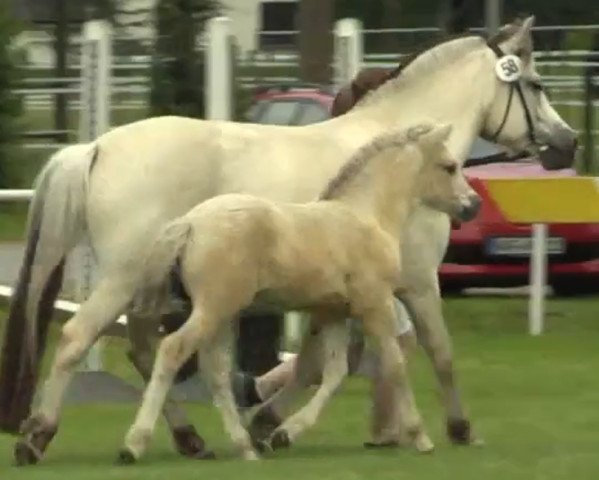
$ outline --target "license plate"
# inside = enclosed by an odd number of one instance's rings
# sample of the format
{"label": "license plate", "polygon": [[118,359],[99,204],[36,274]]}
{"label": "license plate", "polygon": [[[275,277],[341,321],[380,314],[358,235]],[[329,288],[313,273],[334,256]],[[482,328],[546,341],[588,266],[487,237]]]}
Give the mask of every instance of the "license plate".
{"label": "license plate", "polygon": [[[486,247],[487,254],[493,255],[516,256],[530,256],[532,249],[532,239],[529,237],[495,237],[488,239]],[[564,238],[560,237],[549,237],[546,242],[546,250],[548,255],[555,255],[564,254],[566,247],[566,243]]]}

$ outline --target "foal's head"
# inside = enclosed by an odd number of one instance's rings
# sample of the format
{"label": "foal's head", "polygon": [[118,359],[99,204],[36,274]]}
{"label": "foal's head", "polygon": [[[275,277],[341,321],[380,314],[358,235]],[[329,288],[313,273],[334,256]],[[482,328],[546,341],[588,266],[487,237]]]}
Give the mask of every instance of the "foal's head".
{"label": "foal's head", "polygon": [[415,195],[422,203],[432,208],[449,214],[452,218],[464,221],[468,221],[474,218],[478,212],[481,202],[480,198],[477,194],[469,185],[464,177],[460,162],[449,153],[446,143],[452,129],[450,125],[434,126],[430,131],[421,135],[418,139],[418,144],[421,157],[421,165],[415,177],[413,186]]}

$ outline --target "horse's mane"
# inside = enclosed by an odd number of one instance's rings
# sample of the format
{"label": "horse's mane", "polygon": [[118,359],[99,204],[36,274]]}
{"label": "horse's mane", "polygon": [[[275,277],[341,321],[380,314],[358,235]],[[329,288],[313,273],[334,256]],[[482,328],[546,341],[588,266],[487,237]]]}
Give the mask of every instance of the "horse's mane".
{"label": "horse's mane", "polygon": [[401,148],[413,142],[417,142],[422,135],[430,132],[433,128],[433,124],[419,124],[412,127],[389,131],[376,137],[368,143],[360,148],[344,163],[335,176],[331,178],[327,185],[318,198],[320,200],[330,200],[339,195],[347,184],[363,171],[370,161],[383,151],[393,148]]}
{"label": "horse's mane", "polygon": [[377,99],[382,88],[386,92],[389,88],[393,88],[398,82],[393,80],[401,80],[402,84],[429,71],[442,65],[448,64],[453,62],[475,47],[480,46],[482,41],[490,46],[497,46],[511,37],[522,24],[523,18],[518,18],[511,23],[505,26],[492,36],[478,35],[468,33],[442,37],[426,44],[419,49],[402,57],[397,67],[390,71],[388,79],[362,96],[356,103],[356,107],[371,103],[373,97]]}

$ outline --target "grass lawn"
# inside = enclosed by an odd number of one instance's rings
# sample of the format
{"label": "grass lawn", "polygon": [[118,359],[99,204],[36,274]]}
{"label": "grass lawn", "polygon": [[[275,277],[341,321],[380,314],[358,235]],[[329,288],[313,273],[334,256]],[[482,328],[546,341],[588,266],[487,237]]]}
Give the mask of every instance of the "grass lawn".
{"label": "grass lawn", "polygon": [[[455,343],[456,362],[463,394],[476,429],[487,442],[484,448],[462,448],[449,445],[443,434],[442,417],[430,368],[420,353],[411,364],[411,373],[417,399],[437,448],[432,456],[421,456],[410,450],[375,452],[364,450],[360,442],[366,438],[368,423],[368,382],[361,378],[350,379],[325,411],[320,422],[289,451],[277,453],[260,462],[251,464],[235,458],[215,410],[206,404],[189,406],[194,420],[218,455],[219,461],[199,463],[179,458],[172,449],[162,421],[149,451],[141,463],[130,468],[111,465],[116,451],[134,415],[135,405],[68,406],[59,432],[43,464],[22,470],[11,466],[12,437],[0,435],[0,478],[5,479],[132,479],[153,478],[265,479],[296,478],[345,479],[436,479],[534,480],[599,479],[599,347],[599,323],[596,316],[598,299],[572,300],[551,300],[548,305],[547,334],[536,338],[526,335],[526,299],[476,298],[449,298],[445,310]],[[123,341],[111,340],[105,351],[106,369],[126,378],[134,378],[131,370],[123,361]]]}

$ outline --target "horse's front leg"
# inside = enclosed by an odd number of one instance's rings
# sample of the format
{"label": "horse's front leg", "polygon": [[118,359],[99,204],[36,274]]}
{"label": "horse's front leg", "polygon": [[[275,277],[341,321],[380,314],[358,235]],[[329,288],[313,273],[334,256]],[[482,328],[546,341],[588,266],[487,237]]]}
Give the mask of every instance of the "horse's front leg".
{"label": "horse's front leg", "polygon": [[442,313],[442,302],[438,286],[436,273],[430,276],[430,282],[421,290],[410,290],[402,293],[401,298],[405,303],[412,316],[417,332],[419,341],[424,348],[431,360],[440,385],[447,419],[447,433],[452,442],[459,444],[481,444],[480,440],[476,439],[472,432],[470,422],[466,416],[458,391],[453,363],[452,346],[450,337]]}
{"label": "horse's front leg", "polygon": [[[157,327],[159,318],[155,316],[150,318],[142,317],[131,312],[128,316],[127,330],[132,349],[128,354],[128,358],[147,384],[150,379],[155,358],[155,344]],[[189,420],[182,406],[175,400],[169,392],[163,409],[163,413],[171,433],[177,451],[184,456],[197,459],[214,458],[214,453],[206,449],[204,441]]]}
{"label": "horse's front leg", "polygon": [[[315,424],[320,414],[345,377],[348,371],[347,352],[349,341],[349,333],[346,323],[343,318],[330,319],[322,326],[318,335],[307,334],[307,343],[320,343],[323,366],[321,384],[309,402],[297,412],[291,416],[280,426],[274,431],[269,441],[273,449],[290,445],[301,433]],[[302,372],[302,364],[313,363],[307,367],[312,369],[314,360],[307,355],[312,349],[307,346],[300,352],[298,357],[296,377],[306,380],[313,375],[306,376],[306,372]],[[303,384],[310,384],[304,380]]]}

